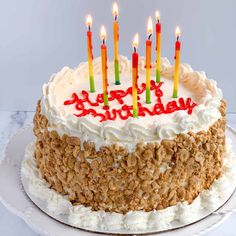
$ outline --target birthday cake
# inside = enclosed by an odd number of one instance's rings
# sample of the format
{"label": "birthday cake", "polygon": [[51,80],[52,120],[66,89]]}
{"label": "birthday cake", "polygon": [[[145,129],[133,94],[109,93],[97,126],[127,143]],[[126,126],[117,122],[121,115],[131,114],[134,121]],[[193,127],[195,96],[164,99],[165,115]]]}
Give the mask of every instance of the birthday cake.
{"label": "birthday cake", "polygon": [[161,83],[155,83],[155,64],[151,70],[151,104],[146,104],[145,99],[145,58],[139,58],[138,98],[138,117],[133,117],[132,106],[132,62],[123,56],[119,56],[121,85],[114,84],[114,61],[107,63],[109,84],[108,97],[109,106],[104,106],[102,82],[101,58],[95,58],[94,63],[94,74],[96,89],[94,93],[89,92],[88,73],[87,63],[81,63],[75,70],[65,67],[59,72],[53,75],[48,83],[43,86],[43,95],[37,106],[34,122],[34,133],[36,137],[35,150],[35,159],[41,175],[49,184],[52,189],[64,196],[74,205],[82,205],[96,211],[125,214],[135,211],[143,211],[147,212],[164,209],[182,202],[192,203],[195,198],[203,191],[210,188],[213,182],[223,174],[223,165],[225,149],[225,105],[221,91],[217,86],[215,81],[207,78],[204,72],[195,71],[187,64],[180,64],[178,98],[172,98],[174,68],[166,58],[161,58]]}

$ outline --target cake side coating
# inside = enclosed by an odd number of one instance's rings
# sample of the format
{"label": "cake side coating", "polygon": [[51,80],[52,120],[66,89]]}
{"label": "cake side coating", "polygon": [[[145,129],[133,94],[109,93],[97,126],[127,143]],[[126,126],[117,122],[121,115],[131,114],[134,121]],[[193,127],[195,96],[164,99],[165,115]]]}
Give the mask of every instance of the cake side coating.
{"label": "cake side coating", "polygon": [[125,213],[132,210],[141,210],[150,211],[156,209],[162,209],[180,202],[186,201],[190,203],[196,198],[201,191],[209,188],[213,181],[219,177],[222,173],[223,154],[225,150],[225,102],[222,101],[219,109],[221,116],[218,120],[211,125],[207,131],[201,131],[196,133],[190,132],[183,134],[179,134],[172,140],[168,140],[164,139],[160,142],[141,142],[136,145],[135,150],[131,152],[124,147],[115,144],[102,146],[97,150],[93,142],[85,141],[81,141],[79,137],[75,137],[65,134],[61,136],[54,130],[51,131],[48,120],[41,112],[40,101],[38,104],[34,120],[34,132],[36,136],[36,150],[35,155],[38,166],[43,176],[57,192],[68,196],[72,203],[77,204],[82,204],[86,206],[91,206],[93,210],[103,210],[113,212]]}

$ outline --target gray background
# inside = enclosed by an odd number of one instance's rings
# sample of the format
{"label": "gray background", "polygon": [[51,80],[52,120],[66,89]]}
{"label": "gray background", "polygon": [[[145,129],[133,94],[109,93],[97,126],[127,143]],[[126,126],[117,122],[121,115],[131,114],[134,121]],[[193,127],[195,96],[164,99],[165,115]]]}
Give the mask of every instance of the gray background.
{"label": "gray background", "polygon": [[[72,67],[76,66],[79,62],[86,60],[86,28],[84,23],[86,13],[92,13],[94,20],[93,28],[94,38],[94,55],[99,57],[100,49],[99,28],[102,23],[107,27],[108,35],[109,57],[112,58],[112,24],[113,18],[111,10],[113,1],[106,0],[1,0],[0,15],[0,110],[34,110],[37,100],[41,95],[41,85],[49,80],[50,75],[65,65]],[[163,41],[162,54],[167,57],[173,62],[174,42],[174,30],[176,25],[180,25],[182,30],[182,62],[189,62],[194,69],[207,71],[208,76],[215,79],[223,90],[225,97],[228,101],[228,112],[236,112],[236,82],[235,73],[236,67],[235,63],[236,51],[236,0],[217,1],[213,0],[180,0],[176,1],[166,0],[117,0],[120,10],[120,54],[131,55],[131,42],[135,32],[139,32],[141,37],[140,54],[144,54],[144,41],[146,37],[146,20],[149,15],[153,16],[156,9],[160,9],[163,32],[162,37]]]}

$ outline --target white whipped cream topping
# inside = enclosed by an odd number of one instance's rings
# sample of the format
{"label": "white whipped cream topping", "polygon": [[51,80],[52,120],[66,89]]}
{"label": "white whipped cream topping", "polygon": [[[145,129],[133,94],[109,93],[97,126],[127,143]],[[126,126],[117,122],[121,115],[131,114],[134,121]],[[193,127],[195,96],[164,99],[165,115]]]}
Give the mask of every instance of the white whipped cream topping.
{"label": "white whipped cream topping", "polygon": [[[171,114],[164,114],[156,116],[148,116],[136,118],[131,117],[124,121],[118,117],[115,121],[111,121],[99,122],[99,118],[95,118],[91,115],[79,118],[73,115],[78,113],[72,104],[68,106],[63,105],[64,101],[70,99],[73,92],[79,93],[83,90],[89,91],[88,68],[87,63],[81,63],[77,68],[73,69],[65,67],[58,73],[52,76],[49,82],[43,86],[43,96],[41,101],[42,113],[49,119],[50,130],[55,130],[61,135],[66,134],[80,137],[82,141],[91,141],[95,142],[97,148],[103,145],[114,143],[118,143],[123,145],[132,150],[138,142],[143,141],[154,142],[159,142],[163,139],[171,139],[175,138],[177,134],[191,131],[196,132],[205,130],[222,116],[218,110],[222,96],[221,90],[217,88],[216,82],[207,78],[204,72],[195,72],[188,64],[181,64],[180,68],[179,89],[179,95],[184,98],[191,97],[198,105],[193,109],[193,113],[188,116],[186,111],[177,111]],[[114,85],[114,67],[113,62],[108,62],[109,91],[117,89],[121,89],[125,90],[132,85],[131,66],[131,61],[124,56],[120,56],[120,69],[121,85]],[[173,72],[174,68],[166,58],[162,58],[161,65],[161,80],[165,82],[162,87],[163,95],[162,100],[164,105],[172,99],[173,80]],[[102,93],[101,58],[94,59],[94,74],[96,89],[96,93],[90,93],[91,100],[94,100],[98,93]],[[145,60],[142,56],[139,61],[139,84],[145,81]],[[140,97],[140,102],[147,107],[152,108],[154,103],[149,105],[145,104],[145,91]],[[119,109],[121,105],[115,101],[111,101],[109,105],[113,108]],[[132,105],[132,97],[128,95],[125,99],[125,104]],[[155,81],[155,62],[151,72],[151,79]],[[95,108],[98,111],[103,110],[101,105]],[[154,93],[152,97],[154,99]]]}
{"label": "white whipped cream topping", "polygon": [[228,147],[224,163],[224,175],[218,179],[214,181],[209,190],[204,191],[194,200],[192,204],[185,202],[157,211],[146,212],[144,211],[131,211],[125,214],[112,213],[101,211],[92,211],[90,207],[86,207],[82,205],[74,206],[63,196],[52,189],[50,189],[48,183],[43,179],[39,170],[37,167],[34,155],[35,147],[34,143],[30,143],[26,149],[24,162],[23,160],[21,171],[22,177],[27,179],[27,185],[30,194],[45,202],[46,206],[44,210],[52,216],[59,219],[62,214],[65,222],[76,227],[101,232],[107,232],[114,233],[123,231],[130,232],[150,232],[169,229],[175,227],[179,227],[196,221],[204,217],[219,208],[229,197],[235,189],[236,181],[236,156],[231,150],[230,145],[226,146]]}

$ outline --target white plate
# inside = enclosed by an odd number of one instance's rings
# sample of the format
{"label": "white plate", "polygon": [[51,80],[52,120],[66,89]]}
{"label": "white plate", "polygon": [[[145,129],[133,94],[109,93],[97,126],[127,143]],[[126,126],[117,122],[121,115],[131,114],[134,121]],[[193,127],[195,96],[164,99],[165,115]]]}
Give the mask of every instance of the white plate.
{"label": "white plate", "polygon": [[[5,157],[0,166],[0,199],[3,204],[16,215],[20,217],[33,229],[38,233],[53,236],[63,236],[67,235],[74,236],[83,236],[94,235],[94,233],[83,231],[64,224],[57,221],[47,215],[43,212],[28,198],[23,189],[20,179],[20,170],[21,162],[24,156],[24,152],[26,145],[34,139],[32,131],[32,126],[28,126],[16,132],[17,133],[9,142],[6,148]],[[219,225],[235,211],[236,207],[236,194],[235,192],[223,207],[222,207],[216,212],[204,219],[196,223],[180,229],[172,230],[171,235],[177,236],[180,235],[201,235],[208,232]],[[227,136],[231,138],[234,152],[236,152],[236,132],[227,126]],[[170,231],[169,232],[158,234],[159,235],[169,235]]]}

